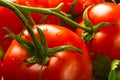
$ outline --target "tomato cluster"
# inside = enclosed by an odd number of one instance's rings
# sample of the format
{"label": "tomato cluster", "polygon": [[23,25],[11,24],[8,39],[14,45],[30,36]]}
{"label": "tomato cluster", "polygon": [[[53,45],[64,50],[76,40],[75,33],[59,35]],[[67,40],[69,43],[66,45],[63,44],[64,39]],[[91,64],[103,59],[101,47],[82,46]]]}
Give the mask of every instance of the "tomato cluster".
{"label": "tomato cluster", "polygon": [[[0,0],[0,56],[3,55],[0,59],[0,79],[4,78],[4,80],[92,80],[105,80],[112,76],[109,74],[111,66],[110,66],[112,61],[117,59],[118,61],[120,58],[120,47],[119,43],[120,41],[120,26],[119,21],[120,23],[120,6],[116,3],[111,2],[107,2],[103,0]],[[105,63],[106,58],[109,60],[110,64],[106,62],[108,70],[105,75],[100,72],[105,67],[105,64],[102,68],[100,63],[102,60],[104,64]],[[117,76],[114,80],[119,79]],[[101,61],[99,58],[102,56]],[[97,64],[100,68],[96,67]],[[102,59],[105,57],[105,60]]]}

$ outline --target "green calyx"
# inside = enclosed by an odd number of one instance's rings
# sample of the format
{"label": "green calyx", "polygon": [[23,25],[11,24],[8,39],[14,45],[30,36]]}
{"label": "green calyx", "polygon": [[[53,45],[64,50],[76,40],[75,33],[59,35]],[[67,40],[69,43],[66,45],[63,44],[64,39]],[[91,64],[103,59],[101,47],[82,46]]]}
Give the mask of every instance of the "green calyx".
{"label": "green calyx", "polygon": [[[18,11],[19,9],[19,12],[23,14],[24,16],[24,18],[26,18],[30,24],[30,25],[34,25],[34,22],[30,16],[30,13],[38,13],[46,15],[53,15],[58,17],[59,18],[60,18],[68,24],[79,28],[84,30],[89,31],[90,29],[91,28],[81,26],[80,24],[71,19],[72,17],[73,19],[73,12],[71,12],[74,8],[74,7],[78,0],[75,0],[73,3],[73,5],[70,9],[67,15],[66,13],[65,13],[60,10],[64,4],[62,3],[61,3],[55,8],[39,8],[24,6],[12,3],[6,0],[0,0],[0,5],[4,6],[12,10],[21,18],[23,18],[23,16],[19,15]],[[10,5],[12,6],[9,6]],[[23,22],[24,24],[24,21]]]}
{"label": "green calyx", "polygon": [[21,45],[28,53],[31,57],[25,60],[24,61],[28,63],[32,63],[41,62],[42,64],[46,64],[49,59],[50,56],[57,53],[58,52],[68,50],[74,50],[80,53],[82,53],[82,51],[81,51],[77,48],[73,46],[66,46],[68,45],[59,46],[52,48],[48,48],[47,45],[44,35],[41,29],[37,27],[36,26],[39,36],[40,34],[40,40],[37,40],[38,44],[37,43],[37,47],[34,42],[29,42],[31,41],[25,40],[26,39],[22,38],[22,35],[20,36],[15,35],[15,34],[8,29],[7,28],[3,28],[6,30],[11,34],[7,35],[17,40]]}
{"label": "green calyx", "polygon": [[[30,56],[31,57],[25,60],[24,61],[28,63],[34,63],[39,62],[43,64],[44,66],[48,61],[50,56],[57,53],[58,52],[66,50],[74,50],[80,53],[82,53],[81,50],[80,50],[77,48],[73,46],[69,46],[65,45],[52,48],[48,48],[47,46],[47,42],[46,41],[43,33],[41,29],[36,26],[38,34],[39,34],[40,38],[40,39],[39,41],[32,30],[31,26],[30,25],[27,21],[23,14],[24,12],[24,11],[21,5],[21,8],[20,6],[9,2],[5,0],[0,0],[0,5],[2,5],[12,10],[16,13],[23,23],[25,27],[29,33],[33,41],[34,42],[31,42],[23,38],[22,39],[22,34],[19,36],[16,35],[8,29],[7,28],[3,28],[6,30],[11,34],[7,35],[17,40],[21,45],[28,53]],[[26,11],[26,7],[28,10],[28,12],[32,12],[30,11],[36,12],[36,9],[38,8],[30,8],[24,6],[23,6],[25,9]],[[46,13],[48,13],[52,11],[50,10],[54,11],[53,9],[41,9],[40,11],[43,10],[43,14],[44,12],[44,10],[48,12],[45,12]],[[58,6],[57,8],[59,8]],[[22,9],[23,11],[21,11]]]}
{"label": "green calyx", "polygon": [[[61,3],[55,8],[38,8],[27,6],[23,6],[16,4],[10,2],[5,0],[0,0],[0,5],[4,6],[11,9],[12,10],[22,19],[23,18],[27,19],[29,23],[31,26],[35,25],[35,24],[31,17],[30,16],[31,13],[38,13],[46,15],[52,15],[57,16],[57,17],[62,19],[62,20],[68,24],[79,28],[83,30],[84,30],[83,37],[81,38],[85,41],[89,41],[94,38],[94,36],[97,30],[104,26],[109,25],[114,25],[108,22],[103,22],[96,25],[93,25],[91,21],[89,19],[87,13],[88,9],[92,7],[91,6],[86,9],[83,14],[83,18],[85,25],[85,26],[80,25],[80,24],[73,20],[74,18],[73,14],[74,15],[73,11],[74,7],[78,1],[79,0],[74,0],[71,7],[70,8],[69,12],[68,13],[68,14],[65,13],[61,11],[61,9],[64,4],[62,3]],[[46,16],[39,22],[41,23],[48,17]],[[25,25],[27,26],[29,25],[26,25],[26,21],[22,20]],[[24,15],[22,15],[18,14],[20,13]],[[79,15],[82,13],[78,14]]]}
{"label": "green calyx", "polygon": [[102,22],[96,25],[93,25],[91,21],[89,20],[88,15],[88,10],[93,6],[89,6],[84,12],[83,14],[83,18],[85,27],[89,28],[89,30],[84,30],[83,34],[82,35],[82,39],[87,42],[88,42],[93,39],[95,34],[101,27],[107,26],[110,25],[108,26],[112,26],[116,25],[109,22]]}

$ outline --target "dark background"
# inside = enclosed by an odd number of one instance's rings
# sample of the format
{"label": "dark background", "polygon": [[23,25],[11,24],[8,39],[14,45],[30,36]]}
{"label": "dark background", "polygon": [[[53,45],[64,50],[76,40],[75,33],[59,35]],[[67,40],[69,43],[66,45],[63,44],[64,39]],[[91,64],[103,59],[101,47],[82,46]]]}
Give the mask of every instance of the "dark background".
{"label": "dark background", "polygon": [[[120,0],[113,0],[117,2],[115,3],[120,3]],[[105,1],[112,2],[112,0],[111,0],[107,0]]]}

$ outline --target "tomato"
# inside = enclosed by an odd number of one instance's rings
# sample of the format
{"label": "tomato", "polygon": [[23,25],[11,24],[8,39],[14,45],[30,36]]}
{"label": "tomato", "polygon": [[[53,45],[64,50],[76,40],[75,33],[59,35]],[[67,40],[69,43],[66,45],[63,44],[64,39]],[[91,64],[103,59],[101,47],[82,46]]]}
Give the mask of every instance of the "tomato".
{"label": "tomato", "polygon": [[3,72],[3,53],[1,49],[0,51],[0,80],[2,80]]}
{"label": "tomato", "polygon": [[0,80],[2,80],[3,72],[3,62],[1,58],[0,60]]}
{"label": "tomato", "polygon": [[[5,53],[10,44],[12,40],[13,39],[9,38],[5,41],[4,42],[4,37],[7,33],[7,32],[2,30],[3,27],[7,27],[8,28],[13,32],[17,34],[21,32],[23,28],[23,25],[19,18],[10,10],[2,6],[0,6],[0,44],[1,50],[2,48]],[[46,7],[47,5],[44,1],[46,0],[40,1],[42,0],[8,0],[11,2],[17,3],[17,4],[29,6],[38,7],[44,7],[42,6]],[[33,15],[36,23],[39,22],[40,18],[38,18],[42,16],[36,15],[38,16]]]}
{"label": "tomato", "polygon": [[[55,7],[61,3],[62,1],[64,4],[63,8],[62,6],[62,11],[67,12],[68,12],[70,8],[72,3],[74,0],[49,0],[49,6],[51,7]],[[76,4],[74,9],[74,13],[81,13],[82,12],[83,0],[78,0],[77,4]]]}
{"label": "tomato", "polygon": [[[85,8],[86,10],[86,7],[90,6],[88,5],[103,3],[101,2],[106,2],[103,0],[84,0],[86,1],[82,0],[78,0],[73,10],[72,14],[82,14],[78,17],[78,21],[81,21],[82,20],[81,17],[84,10]],[[55,7],[62,2],[64,3],[64,5],[61,10],[67,13],[68,13],[72,4],[74,0],[49,0],[49,6],[51,7]]]}
{"label": "tomato", "polygon": [[[85,31],[79,28],[76,28],[76,31],[75,31],[80,37],[81,39],[82,37],[82,33]],[[81,26],[85,26],[83,19],[80,23]]]}
{"label": "tomato", "polygon": [[[77,22],[80,22],[82,20],[82,16],[84,11],[88,6],[98,4],[106,1],[102,0],[78,0],[75,6],[74,7],[72,12],[70,12],[70,7],[71,9],[72,3],[76,0],[50,0],[48,1],[49,7],[50,7],[54,8],[58,6],[60,3],[64,3],[63,7],[60,9],[64,12],[72,15],[72,18],[70,18]],[[71,26],[71,25],[65,23],[63,26],[64,26],[74,31],[75,31],[76,27],[75,26]],[[58,20],[54,19],[58,22],[56,23],[61,23],[61,19]],[[79,16],[76,16],[77,15]]]}
{"label": "tomato", "polygon": [[[0,36],[0,46],[6,53],[6,51],[10,44],[12,40],[13,39],[8,38],[6,41],[6,43],[3,38],[4,38],[4,36],[8,33],[4,31],[2,31],[3,26],[4,27],[7,27],[13,32],[17,34],[23,29],[23,25],[16,15],[10,10],[4,7],[0,6],[0,32],[2,32]],[[58,1],[54,0],[8,0],[8,1],[18,4],[26,6],[38,7],[51,8],[56,7],[59,3],[63,2],[65,4],[62,9],[62,11],[67,12],[69,11],[71,5],[74,0],[56,0]],[[48,16],[48,17],[45,21],[44,23],[54,24],[58,24],[57,25],[61,23],[61,19],[58,18],[54,16]],[[79,0],[74,9],[73,12],[74,13],[76,14],[84,12],[83,11],[82,7],[83,5],[83,0]],[[31,15],[36,24],[39,23],[39,22],[44,15],[41,14],[31,13]],[[90,0],[85,1],[88,2],[86,5],[87,6],[94,3],[95,2],[95,4],[102,2],[103,2],[103,0],[99,0],[93,2]],[[76,19],[79,21],[80,21],[82,17],[81,16]],[[66,27],[70,28],[72,27],[68,27],[71,25],[65,25]],[[7,19],[4,18],[7,17]]]}
{"label": "tomato", "polygon": [[[119,15],[116,15],[120,13],[119,8],[120,6],[114,3],[106,2],[102,4],[100,4],[94,7],[90,10],[89,10],[88,14],[89,13],[88,15],[90,20],[91,20],[94,25],[99,23],[102,22],[108,22],[115,23],[115,24],[119,22],[120,20]],[[95,19],[91,18],[93,17],[97,17]],[[99,11],[98,9],[99,7]]]}
{"label": "tomato", "polygon": [[89,9],[88,13],[88,17],[91,21],[93,24],[94,25],[98,24],[102,22],[109,22],[115,24],[114,26],[108,25],[110,26],[103,26],[102,28],[98,29],[98,30],[95,34],[93,39],[87,43],[88,46],[91,52],[94,53],[94,56],[102,55],[106,55],[110,57],[109,58],[112,60],[116,59],[120,59],[120,44],[119,46],[120,40],[120,27],[119,23],[120,19],[120,6],[114,3],[106,2],[104,3],[102,3],[92,7],[93,8]]}
{"label": "tomato", "polygon": [[[92,4],[96,4],[104,2],[104,0],[88,0],[82,1],[84,0],[78,0],[78,1],[73,10],[73,13],[78,14],[78,13],[82,13],[83,11],[83,6],[86,6],[87,7]],[[64,3],[64,6],[62,7],[62,11],[67,12],[69,12],[69,10],[71,6],[71,5],[74,0],[49,0],[49,6],[51,7],[55,7],[62,2]]]}
{"label": "tomato", "polygon": [[[85,43],[81,40],[77,34],[68,29],[57,25],[41,24],[42,25],[37,25],[43,32],[44,33],[48,48],[51,48],[63,45],[72,45],[82,50],[82,54],[77,53],[79,52],[68,50],[59,52],[49,57],[49,60],[47,64],[43,66],[42,72],[41,75],[41,80],[90,80],[92,75],[92,67],[91,58],[88,51]],[[30,57],[29,55],[16,40],[13,40],[6,54],[5,55],[3,64],[3,72],[4,80],[38,80],[38,79],[40,75],[41,63],[37,63],[29,64],[25,62],[23,62],[23,59],[26,59]],[[22,33],[24,33],[23,37],[28,40],[31,41],[33,41],[32,40],[28,32],[26,30]],[[33,30],[38,39],[40,38],[36,30],[36,27],[33,27]]]}
{"label": "tomato", "polygon": [[[4,50],[2,51],[6,51],[9,46],[10,42],[11,44],[12,39],[10,38],[8,38],[5,42],[4,40],[4,36],[8,33],[1,28],[6,27],[7,27],[11,29],[13,32],[17,34],[21,31],[22,31],[22,27],[23,28],[21,21],[17,18],[19,17],[15,17],[17,16],[10,10],[6,8],[0,6],[0,48]],[[18,25],[20,26],[17,26]]]}
{"label": "tomato", "polygon": [[83,9],[84,8],[85,9],[90,5],[94,5],[105,2],[105,0],[86,0],[84,3]]}

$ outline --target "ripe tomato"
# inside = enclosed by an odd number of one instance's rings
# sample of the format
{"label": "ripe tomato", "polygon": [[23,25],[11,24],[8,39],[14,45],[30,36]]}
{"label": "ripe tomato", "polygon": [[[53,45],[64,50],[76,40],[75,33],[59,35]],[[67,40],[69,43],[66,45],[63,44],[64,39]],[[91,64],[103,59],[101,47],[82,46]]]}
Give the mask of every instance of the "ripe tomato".
{"label": "ripe tomato", "polygon": [[[85,8],[86,10],[86,6],[87,7],[94,4],[98,4],[106,1],[102,0],[84,0],[86,1],[82,0],[78,0],[74,8],[73,7],[73,12],[71,13],[76,14],[82,14],[77,18],[80,23],[82,17],[81,17],[84,10]],[[55,7],[62,2],[64,3],[64,5],[61,10],[67,13],[68,12],[69,12],[71,6],[74,0],[49,0],[48,2],[50,3],[48,3],[50,7]]]}
{"label": "ripe tomato", "polygon": [[95,25],[102,22],[109,22],[117,25],[113,26],[105,26],[99,29],[95,34],[93,39],[88,43],[87,43],[89,48],[91,52],[93,52],[95,56],[101,55],[105,55],[110,56],[108,57],[112,60],[116,59],[120,59],[120,44],[119,46],[120,40],[120,24],[119,26],[120,19],[120,15],[117,14],[120,14],[120,6],[116,4],[107,2],[103,3],[102,3],[92,7],[93,8],[89,9],[88,13],[88,17],[94,25]]}
{"label": "ripe tomato", "polygon": [[[49,60],[47,64],[43,67],[41,75],[41,80],[90,80],[92,75],[92,65],[90,56],[85,44],[79,37],[78,35],[70,30],[60,26],[54,25],[49,25],[44,24],[40,25],[37,25],[43,32],[45,36],[45,38],[47,42],[47,46],[50,48],[51,48],[63,45],[72,45],[82,50],[82,54],[77,53],[79,52],[68,50],[59,52],[49,57]],[[4,80],[38,80],[40,73],[41,63],[27,64],[29,63],[23,62],[23,59],[29,58],[29,56],[28,54],[15,39],[13,41],[4,57],[3,68],[3,72]],[[22,32],[24,33],[23,37],[28,40],[32,41],[32,40],[28,32],[26,31]],[[33,30],[38,39],[40,38],[36,30],[36,27],[33,27]]]}
{"label": "ripe tomato", "polygon": [[[12,29],[10,30],[17,34],[21,31],[22,31],[23,26],[22,23],[18,18],[19,17],[15,17],[17,16],[10,10],[1,6],[0,7],[0,48],[4,50],[2,51],[6,51],[9,46],[10,42],[11,44],[12,39],[10,38],[8,38],[5,42],[4,40],[4,36],[8,33],[1,28],[5,27],[9,27],[7,28]],[[18,25],[20,26],[17,26]]]}
{"label": "ripe tomato", "polygon": [[86,9],[88,6],[93,5],[94,5],[105,2],[105,0],[85,0],[83,8]]}
{"label": "ripe tomato", "polygon": [[3,72],[3,62],[1,58],[0,59],[0,80],[2,80]]}
{"label": "ripe tomato", "polygon": [[[115,4],[115,3],[106,2],[95,6],[91,9],[88,11],[88,15],[90,20],[91,20],[94,25],[95,25],[101,22],[109,22],[117,24],[120,20],[119,15],[116,15],[120,13],[119,9],[120,5]],[[92,18],[95,17],[94,19]]]}
{"label": "ripe tomato", "polygon": [[[4,38],[4,37],[7,33],[8,32],[2,31],[3,26],[4,27],[7,27],[13,32],[17,34],[23,29],[23,25],[16,15],[11,11],[8,9],[4,7],[0,6],[0,48],[1,48],[5,51],[6,51],[10,44],[12,40],[13,39],[8,38],[6,41],[6,43],[3,38]],[[67,12],[69,9],[71,5],[71,4],[74,0],[51,0],[53,1],[49,0],[8,0],[8,1],[18,4],[26,6],[39,7],[50,8],[55,7],[61,2],[65,3],[65,4],[62,9],[62,11],[63,11]],[[54,16],[48,16],[48,17],[45,21],[44,23],[57,24],[58,24],[62,21],[60,19]],[[79,0],[75,7],[74,11],[72,12],[77,13],[82,13],[83,0]],[[44,15],[40,14],[38,14],[32,13],[31,15],[36,24],[39,22]],[[91,1],[87,0],[89,1],[86,1],[89,6],[90,3],[91,5]],[[81,15],[80,17],[76,20],[81,20]],[[96,1],[95,1],[93,2],[92,3],[94,3],[95,2],[95,4],[97,4]],[[99,1],[102,2],[102,0]],[[7,17],[7,19],[4,18]]]}
{"label": "ripe tomato", "polygon": [[[49,7],[53,8],[56,7],[62,2],[64,3],[64,5],[61,10],[66,13],[73,14],[72,15],[72,19],[73,17],[76,22],[80,22],[82,19],[82,15],[84,11],[88,6],[98,4],[106,1],[102,0],[78,0],[75,6],[74,7],[72,12],[70,13],[69,13],[70,9],[70,8],[72,5],[72,3],[76,0],[48,0]],[[66,24],[64,24],[64,26],[74,31],[75,31],[76,28],[70,25]],[[57,23],[59,23],[62,21],[60,19],[55,21],[57,21]],[[76,18],[75,15],[78,15]]]}
{"label": "ripe tomato", "polygon": [[[15,13],[10,10],[2,6],[0,6],[0,48],[4,50],[2,51],[6,51],[10,44],[12,40],[13,39],[9,38],[5,41],[4,40],[4,36],[8,33],[4,31],[3,32],[2,28],[5,27],[9,28],[11,31],[17,34],[22,31],[23,27],[23,25],[19,18],[14,14]],[[29,6],[38,7],[47,7],[47,5],[44,1],[46,0],[40,1],[42,0],[9,0],[7,1],[13,2],[17,4]],[[36,23],[39,22],[39,21],[41,17],[40,15],[33,15],[34,18]]]}
{"label": "ripe tomato", "polygon": [[[78,13],[82,13],[83,11],[83,5],[84,7],[85,8],[92,4],[96,4],[101,3],[106,1],[102,0],[84,0],[86,1],[82,0],[78,0],[78,1],[73,10],[73,13],[78,14]],[[62,7],[62,11],[67,12],[68,12],[70,8],[72,3],[74,0],[49,0],[49,6],[51,7],[55,7],[62,2],[64,3],[64,6]]]}

